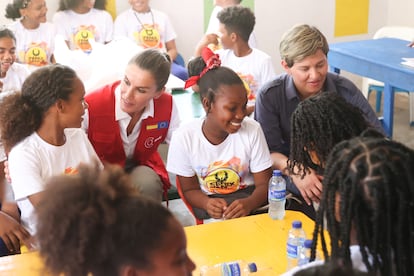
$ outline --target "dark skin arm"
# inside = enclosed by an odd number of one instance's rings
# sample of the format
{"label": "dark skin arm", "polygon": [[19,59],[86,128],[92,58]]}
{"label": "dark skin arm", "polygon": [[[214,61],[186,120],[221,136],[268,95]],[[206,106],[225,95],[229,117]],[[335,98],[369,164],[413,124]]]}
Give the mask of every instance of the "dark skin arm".
{"label": "dark skin arm", "polygon": [[266,203],[267,199],[268,182],[272,173],[272,169],[269,168],[265,170],[254,174],[253,175],[256,187],[253,193],[249,197],[242,199],[238,199],[234,201],[228,206],[225,200],[221,198],[211,198],[209,197],[201,191],[198,181],[197,176],[189,177],[185,177],[179,176],[179,181],[180,181],[183,193],[190,205],[199,208],[206,210],[209,215],[213,218],[219,219],[223,218],[226,219],[230,219],[249,215],[254,210]]}
{"label": "dark skin arm", "polygon": [[228,219],[246,216],[250,214],[254,210],[258,208],[267,202],[268,186],[268,182],[272,174],[272,168],[267,169],[257,173],[253,173],[255,188],[254,192],[248,197],[243,199],[238,199],[232,202],[226,209],[223,214],[224,218]]}

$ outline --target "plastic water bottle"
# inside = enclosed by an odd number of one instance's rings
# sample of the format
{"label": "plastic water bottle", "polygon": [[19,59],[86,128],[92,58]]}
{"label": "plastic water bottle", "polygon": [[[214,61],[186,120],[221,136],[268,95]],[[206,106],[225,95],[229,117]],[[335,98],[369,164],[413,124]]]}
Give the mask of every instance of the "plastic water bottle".
{"label": "plastic water bottle", "polygon": [[227,262],[218,264],[211,266],[205,266],[201,267],[200,272],[200,276],[239,276],[250,275],[253,273],[257,272],[257,265],[253,262],[248,263],[248,262],[238,260],[238,261]]}
{"label": "plastic water bottle", "polygon": [[302,228],[302,222],[300,221],[293,221],[292,223],[292,227],[289,231],[288,233],[287,246],[287,270],[289,270],[298,265],[299,252],[300,252],[305,240],[306,240],[306,235],[303,229]]}
{"label": "plastic water bottle", "polygon": [[307,239],[306,241],[305,239],[303,246],[300,251],[299,253],[298,262],[298,266],[302,266],[308,263],[309,263],[309,261],[311,253],[311,249],[313,241],[309,239]]}
{"label": "plastic water bottle", "polygon": [[284,218],[285,214],[286,190],[286,182],[282,175],[280,170],[274,170],[271,178],[269,182],[268,193],[268,197],[269,207],[268,211],[269,215],[272,219],[277,219],[279,220]]}

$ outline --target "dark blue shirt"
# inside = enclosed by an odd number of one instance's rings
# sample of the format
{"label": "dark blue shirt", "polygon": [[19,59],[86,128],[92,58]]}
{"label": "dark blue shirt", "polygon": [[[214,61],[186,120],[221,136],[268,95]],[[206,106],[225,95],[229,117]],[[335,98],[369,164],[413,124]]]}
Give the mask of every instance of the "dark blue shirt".
{"label": "dark blue shirt", "polygon": [[[279,152],[289,157],[290,145],[290,135],[291,131],[290,122],[291,116],[300,102],[299,95],[293,82],[293,78],[287,74],[281,74],[274,80],[263,85],[258,94],[255,107],[255,118],[261,125],[265,135],[269,148],[270,152]],[[361,109],[368,122],[375,128],[384,134],[382,126],[375,113],[361,91],[349,80],[339,75],[332,73],[328,73],[322,91],[329,91],[338,93],[347,101],[353,105]]]}

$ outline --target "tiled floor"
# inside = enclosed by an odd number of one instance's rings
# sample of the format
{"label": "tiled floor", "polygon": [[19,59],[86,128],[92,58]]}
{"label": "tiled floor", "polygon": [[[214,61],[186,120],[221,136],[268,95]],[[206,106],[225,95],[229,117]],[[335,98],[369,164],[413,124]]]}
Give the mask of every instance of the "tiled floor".
{"label": "tiled floor", "polygon": [[[409,122],[409,97],[404,93],[398,93],[395,97],[394,124],[394,135],[393,139],[402,143],[409,147],[414,149],[414,127],[410,127]],[[169,200],[169,208],[176,216],[183,226],[195,225],[194,219],[180,198],[175,200]],[[370,98],[370,102],[374,107],[375,101],[375,93],[371,93]],[[166,154],[166,146],[164,145],[159,149],[163,152],[162,155]],[[381,113],[378,114],[380,117]]]}

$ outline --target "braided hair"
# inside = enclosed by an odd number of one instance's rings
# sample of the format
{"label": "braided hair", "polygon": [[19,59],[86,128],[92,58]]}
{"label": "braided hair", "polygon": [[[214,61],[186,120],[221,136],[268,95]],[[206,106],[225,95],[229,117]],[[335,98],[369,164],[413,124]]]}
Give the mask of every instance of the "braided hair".
{"label": "braided hair", "polygon": [[[290,155],[288,161],[288,168],[291,174],[295,174],[304,176],[309,170],[309,168],[315,169],[318,173],[323,174],[322,169],[330,151],[336,144],[344,140],[357,136],[362,133],[365,129],[369,128],[369,124],[365,119],[361,110],[349,103],[342,97],[338,94],[334,92],[323,92],[308,98],[299,103],[291,118],[291,144]],[[314,152],[320,164],[315,164],[309,156],[309,152]]]}
{"label": "braided hair", "polygon": [[[316,240],[321,239],[322,247],[326,259],[341,260],[345,265],[352,265],[350,251],[351,239],[356,238],[363,261],[368,271],[381,275],[410,275],[414,269],[414,151],[399,143],[382,138],[374,137],[358,137],[338,144],[332,151],[327,162],[323,184],[323,194],[320,206],[317,214],[313,236],[314,244],[311,258],[315,257]],[[331,255],[329,258],[324,233],[324,217],[326,221],[331,242]]]}
{"label": "braided hair", "polygon": [[26,78],[22,86],[21,93],[16,93],[9,96],[5,97],[0,105],[0,126],[2,139],[7,153],[14,145],[30,135],[40,127],[42,123],[44,115],[53,104],[60,99],[65,100],[69,100],[70,94],[73,93],[73,85],[75,78],[77,78],[75,71],[69,67],[57,64],[40,67]]}

